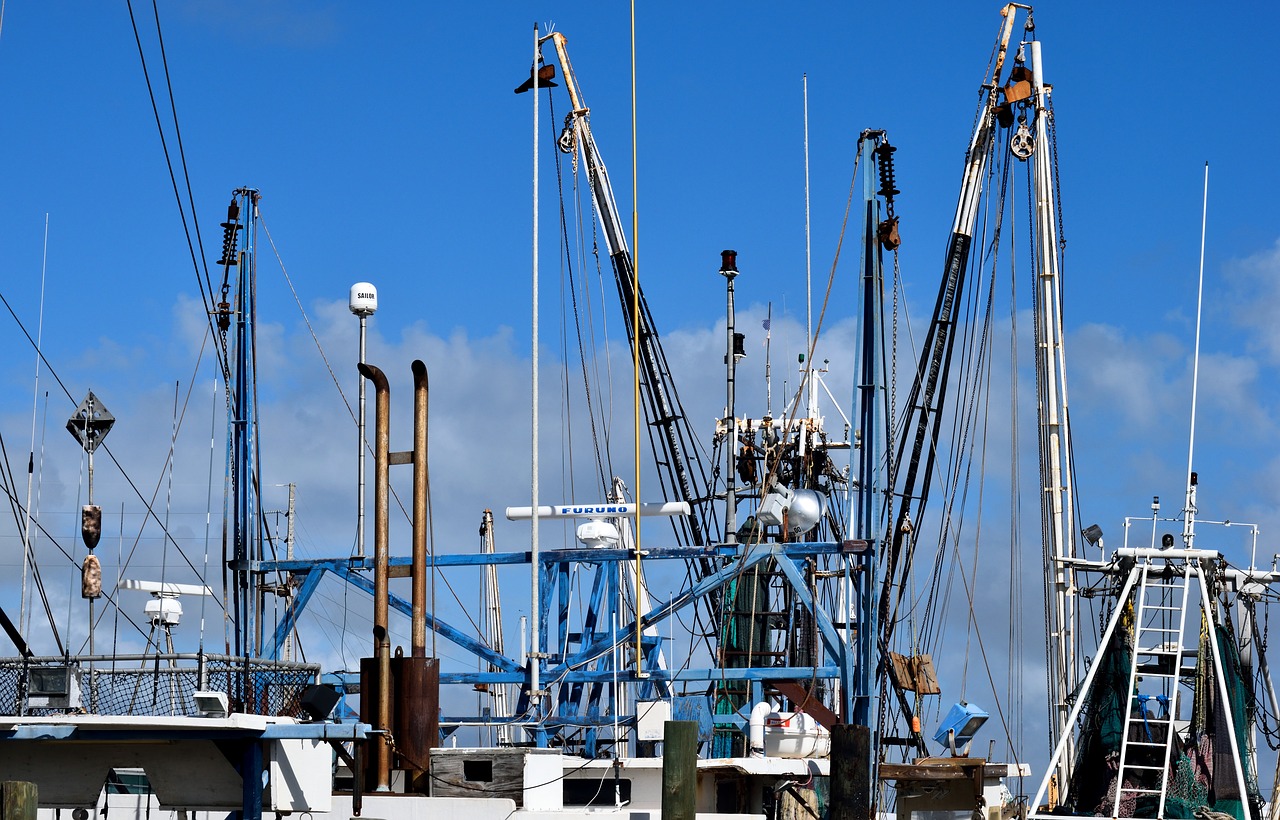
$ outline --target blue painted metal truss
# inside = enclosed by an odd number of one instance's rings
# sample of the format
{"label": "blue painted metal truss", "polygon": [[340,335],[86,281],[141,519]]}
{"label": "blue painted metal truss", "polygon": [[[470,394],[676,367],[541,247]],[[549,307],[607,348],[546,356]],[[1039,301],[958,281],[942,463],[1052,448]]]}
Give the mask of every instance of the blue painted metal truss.
{"label": "blue painted metal truss", "polygon": [[[525,726],[543,744],[560,729],[583,728],[584,752],[595,754],[599,730],[610,725],[634,725],[636,714],[617,714],[619,700],[614,685],[627,687],[636,700],[670,697],[673,682],[748,681],[758,701],[765,681],[838,681],[845,692],[858,690],[868,668],[856,644],[858,613],[870,596],[866,581],[869,576],[864,542],[795,542],[721,545],[717,547],[653,547],[642,550],[643,562],[709,559],[719,568],[663,601],[654,601],[637,621],[629,615],[625,623],[615,621],[611,613],[622,612],[623,567],[637,559],[632,549],[570,549],[541,551],[542,577],[538,601],[545,630],[556,629],[558,651],[523,662],[489,648],[481,638],[427,611],[426,627],[479,659],[490,671],[441,671],[440,683],[472,686],[519,685],[521,693],[510,718],[486,715],[444,715],[441,724],[512,724]],[[799,604],[812,617],[822,648],[809,666],[784,665],[724,668],[708,657],[706,666],[670,669],[660,662],[663,641],[651,627],[686,610],[766,562],[778,568]],[[266,657],[276,657],[327,572],[372,595],[371,558],[326,559],[252,562],[243,568],[253,572],[289,574],[296,592],[263,650]],[[840,579],[852,589],[843,613],[829,613],[813,595],[804,564],[832,555],[843,568]],[[436,555],[435,569],[530,564],[530,551]],[[581,567],[595,568],[589,601],[575,625],[570,623],[570,596],[573,573]],[[547,715],[529,707],[528,690],[531,663],[538,663],[542,685],[552,693],[553,710]],[[328,679],[351,692],[358,691],[357,675],[342,672]],[[410,602],[392,593],[390,606],[410,618]],[[641,668],[620,649],[634,648],[636,634],[640,634]],[[716,716],[719,723],[744,728],[746,715]],[[392,568],[409,567],[409,557],[390,558]]]}

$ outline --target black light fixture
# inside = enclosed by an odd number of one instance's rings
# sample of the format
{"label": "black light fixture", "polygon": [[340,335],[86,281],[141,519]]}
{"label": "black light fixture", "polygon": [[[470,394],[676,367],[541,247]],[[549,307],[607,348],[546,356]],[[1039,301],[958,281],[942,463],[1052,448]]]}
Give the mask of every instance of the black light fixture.
{"label": "black light fixture", "polygon": [[1081,531],[1081,535],[1089,545],[1094,546],[1101,547],[1102,541],[1103,531],[1100,526],[1095,523],[1090,525]]}
{"label": "black light fixture", "polygon": [[340,695],[334,687],[324,684],[310,685],[303,691],[300,701],[300,707],[312,721],[318,722],[326,720],[340,699]]}

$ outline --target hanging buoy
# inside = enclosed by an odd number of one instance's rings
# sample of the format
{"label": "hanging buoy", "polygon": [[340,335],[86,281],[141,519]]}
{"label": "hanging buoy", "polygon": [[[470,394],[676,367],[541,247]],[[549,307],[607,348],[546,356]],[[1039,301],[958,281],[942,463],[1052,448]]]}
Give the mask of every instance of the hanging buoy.
{"label": "hanging buoy", "polygon": [[82,568],[82,598],[90,600],[100,598],[102,593],[102,572],[100,563],[96,555],[90,553],[84,560]]}
{"label": "hanging buoy", "polygon": [[102,516],[101,506],[95,505],[85,505],[82,509],[82,539],[88,549],[93,550],[99,542],[101,534]]}

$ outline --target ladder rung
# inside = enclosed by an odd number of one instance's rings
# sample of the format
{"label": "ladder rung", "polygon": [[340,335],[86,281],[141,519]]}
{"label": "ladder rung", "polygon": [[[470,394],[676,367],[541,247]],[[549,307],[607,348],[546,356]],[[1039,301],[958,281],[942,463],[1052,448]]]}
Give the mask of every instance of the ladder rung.
{"label": "ladder rung", "polygon": [[1178,633],[1182,631],[1181,629],[1149,626],[1147,627],[1142,627],[1138,632],[1145,632]]}
{"label": "ladder rung", "polygon": [[1123,768],[1127,770],[1137,769],[1155,771],[1161,771],[1166,768],[1163,766],[1156,766],[1133,764],[1126,764]]}
{"label": "ladder rung", "polygon": [[1144,606],[1144,610],[1178,611],[1182,610],[1182,607],[1176,606],[1169,606],[1148,604]]}
{"label": "ladder rung", "polygon": [[1135,654],[1173,656],[1180,656],[1183,650],[1180,648],[1176,649],[1152,648],[1139,648],[1135,650]]}
{"label": "ladder rung", "polygon": [[1165,748],[1166,744],[1147,741],[1137,741],[1132,740],[1128,741],[1128,746],[1140,746],[1156,748]]}
{"label": "ladder rung", "polygon": [[1143,794],[1159,794],[1161,790],[1155,789],[1129,788],[1122,788],[1118,790],[1122,793]]}

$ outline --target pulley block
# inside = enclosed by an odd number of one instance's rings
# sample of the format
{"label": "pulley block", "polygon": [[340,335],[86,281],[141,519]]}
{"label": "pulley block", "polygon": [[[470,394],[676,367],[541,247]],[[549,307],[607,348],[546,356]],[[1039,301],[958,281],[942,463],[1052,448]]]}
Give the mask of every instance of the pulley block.
{"label": "pulley block", "polygon": [[1035,142],[1032,133],[1024,121],[1019,123],[1018,127],[1010,137],[1010,149],[1016,158],[1024,161],[1031,157],[1035,149]]}

